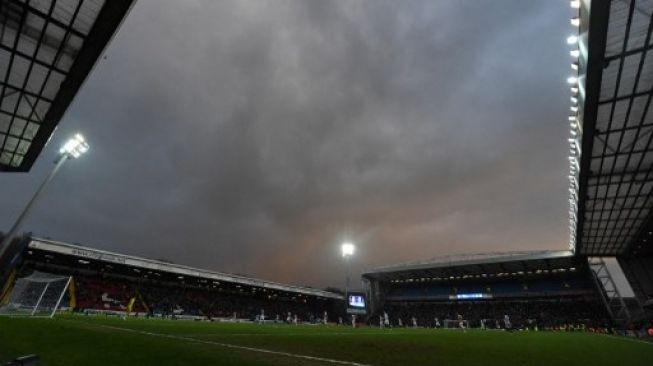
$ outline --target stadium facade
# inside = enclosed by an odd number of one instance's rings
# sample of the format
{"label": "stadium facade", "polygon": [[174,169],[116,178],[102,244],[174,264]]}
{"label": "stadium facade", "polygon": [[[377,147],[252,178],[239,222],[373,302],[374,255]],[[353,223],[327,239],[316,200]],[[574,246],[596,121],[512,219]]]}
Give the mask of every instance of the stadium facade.
{"label": "stadium facade", "polygon": [[[469,321],[472,326],[478,326],[481,319],[488,321],[494,327],[504,311],[511,314],[517,326],[526,327],[529,320],[531,325],[548,326],[565,326],[569,324],[592,326],[610,326],[611,320],[602,301],[601,287],[593,273],[588,262],[569,251],[526,252],[489,253],[442,257],[427,261],[413,262],[377,268],[363,274],[363,278],[368,284],[372,312],[378,314],[384,312],[405,314],[403,319],[416,317],[420,324],[431,325],[436,317],[442,322],[454,320],[459,315]],[[571,309],[580,307],[582,311],[574,313]],[[542,314],[542,309],[546,309],[547,314]]]}
{"label": "stadium facade", "polygon": [[[16,283],[16,279],[29,277],[32,273],[72,276],[72,285],[68,290],[62,307],[83,312],[98,312],[119,314],[134,313],[150,316],[166,316],[187,317],[200,319],[217,318],[253,319],[263,313],[269,321],[276,319],[285,321],[289,312],[304,322],[322,320],[325,310],[335,322],[338,312],[344,309],[344,299],[342,295],[318,289],[290,285],[239,275],[206,270],[158,260],[149,259],[44,239],[26,237],[22,241],[17,241],[13,261],[13,270],[8,276],[10,284]],[[9,284],[0,298],[0,304],[8,302],[11,289]]]}
{"label": "stadium facade", "polygon": [[[643,0],[627,1],[581,1],[579,12],[579,31],[577,67],[578,71],[578,85],[572,88],[572,120],[570,167],[570,203],[571,247],[581,258],[616,257],[624,272],[640,304],[645,304],[653,298],[653,205],[651,199],[653,192],[653,114],[650,107],[653,94],[653,56],[651,52],[653,23],[651,3]],[[612,304],[621,302],[619,293],[608,286],[607,291]],[[596,273],[605,273],[598,267]]]}

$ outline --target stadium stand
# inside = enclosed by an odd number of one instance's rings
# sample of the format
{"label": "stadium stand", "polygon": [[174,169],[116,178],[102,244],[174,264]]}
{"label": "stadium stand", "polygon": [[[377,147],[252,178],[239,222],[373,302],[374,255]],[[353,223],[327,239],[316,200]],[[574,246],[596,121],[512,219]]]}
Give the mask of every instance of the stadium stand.
{"label": "stadium stand", "polygon": [[578,42],[571,52],[577,52],[578,58],[576,63],[579,86],[572,85],[572,111],[577,111],[570,116],[572,130],[569,139],[571,150],[570,161],[570,248],[582,258],[616,257],[635,295],[638,305],[631,309],[600,265],[594,270],[603,274],[601,280],[606,286],[605,297],[611,317],[627,322],[653,320],[652,313],[642,312],[642,307],[653,298],[653,207],[650,202],[653,191],[653,150],[651,100],[653,93],[651,46],[652,22],[650,2],[639,1],[600,1],[582,2],[577,19],[579,27]]}
{"label": "stadium stand", "polygon": [[480,327],[482,318],[488,328],[504,328],[502,318],[508,314],[514,327],[548,329],[609,328],[613,325],[599,294],[600,288],[596,282],[587,261],[576,257],[571,252],[521,252],[444,257],[425,262],[418,262],[380,268],[362,275],[370,287],[373,314],[379,315],[386,311],[397,325],[402,318],[402,324],[410,324],[415,317],[419,326],[435,327],[436,317],[441,324],[456,319],[460,314],[473,327]]}
{"label": "stadium stand", "polygon": [[241,276],[204,270],[160,261],[130,256],[69,244],[40,239],[32,238],[25,247],[21,262],[16,265],[16,278],[22,278],[35,271],[69,276],[73,275],[74,283],[69,290],[64,301],[68,308],[78,312],[122,315],[128,313],[139,316],[203,319],[214,319],[218,318],[248,320],[259,319],[262,312],[266,321],[285,321],[290,313],[302,322],[316,322],[321,320],[325,311],[331,316],[330,321],[336,321],[340,310],[344,308],[343,296],[322,290],[288,285]]}

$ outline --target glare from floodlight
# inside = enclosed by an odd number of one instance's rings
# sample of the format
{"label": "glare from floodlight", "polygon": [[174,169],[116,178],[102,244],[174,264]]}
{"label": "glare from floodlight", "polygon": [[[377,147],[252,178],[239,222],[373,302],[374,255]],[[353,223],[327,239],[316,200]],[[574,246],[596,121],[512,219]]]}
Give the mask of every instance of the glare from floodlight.
{"label": "glare from floodlight", "polygon": [[570,55],[575,58],[578,58],[580,55],[580,50],[576,49],[570,51]]}
{"label": "glare from floodlight", "polygon": [[571,76],[567,78],[567,82],[570,84],[576,84],[578,80],[578,78],[574,76]]}
{"label": "glare from floodlight", "polygon": [[570,4],[571,8],[578,9],[579,9],[581,5],[580,0],[573,0],[569,2],[571,3]]}
{"label": "glare from floodlight", "polygon": [[81,134],[77,133],[77,134],[66,142],[62,147],[59,152],[62,155],[73,158],[79,158],[80,156],[88,151],[89,147],[88,143],[86,142],[84,138]]}
{"label": "glare from floodlight", "polygon": [[579,27],[580,25],[580,18],[578,17],[573,17],[575,18],[571,18],[570,21],[572,26]]}
{"label": "glare from floodlight", "polygon": [[567,38],[567,43],[571,45],[574,44],[576,44],[578,41],[578,37],[573,35]]}
{"label": "glare from floodlight", "polygon": [[348,257],[353,255],[354,253],[355,248],[353,244],[349,242],[346,242],[341,245],[341,250],[343,258],[344,257]]}
{"label": "glare from floodlight", "polygon": [[3,258],[10,244],[19,231],[25,218],[27,217],[31,209],[49,183],[64,164],[70,159],[79,157],[89,150],[89,146],[82,135],[78,133],[65,143],[59,151],[59,155],[54,162],[55,164],[53,169],[28,203],[11,228],[0,241],[0,258]]}

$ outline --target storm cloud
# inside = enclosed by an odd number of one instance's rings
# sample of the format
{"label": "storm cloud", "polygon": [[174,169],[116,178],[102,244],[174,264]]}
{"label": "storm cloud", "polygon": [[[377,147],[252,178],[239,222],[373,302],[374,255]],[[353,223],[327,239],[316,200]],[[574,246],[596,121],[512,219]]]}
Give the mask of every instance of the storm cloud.
{"label": "storm cloud", "polygon": [[74,131],[83,131],[92,147],[88,155],[65,166],[24,228],[38,235],[109,250],[314,287],[343,284],[342,267],[338,245],[343,239],[356,242],[355,270],[455,253],[567,248],[566,155],[569,56],[564,40],[570,30],[568,4],[563,1],[430,1],[279,1],[209,1],[139,0],[77,97],[55,135],[29,175],[0,175],[0,182],[7,197],[0,210],[0,222],[7,228],[50,168],[57,146]]}

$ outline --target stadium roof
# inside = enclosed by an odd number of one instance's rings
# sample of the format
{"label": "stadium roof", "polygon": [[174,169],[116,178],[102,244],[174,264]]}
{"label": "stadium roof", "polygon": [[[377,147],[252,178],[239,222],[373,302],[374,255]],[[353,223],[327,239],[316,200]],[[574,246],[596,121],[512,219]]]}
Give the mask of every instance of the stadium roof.
{"label": "stadium roof", "polygon": [[66,110],[94,65],[130,8],[134,0],[2,0],[0,4],[0,171],[29,171],[34,162],[51,136]]}
{"label": "stadium roof", "polygon": [[466,278],[470,276],[496,275],[500,276],[522,275],[530,272],[543,271],[553,271],[566,270],[574,268],[583,262],[570,251],[523,251],[519,252],[489,253],[447,256],[419,262],[412,262],[380,267],[364,273],[362,277],[384,281],[429,278],[448,278],[453,276]]}
{"label": "stadium roof", "polygon": [[590,11],[586,7],[589,2],[583,1],[580,11],[580,43],[579,77],[581,81],[579,97],[579,120],[582,124],[582,150],[578,188],[578,219],[574,229],[577,234],[575,242],[576,252],[582,255],[607,256],[637,253],[637,247],[646,242],[650,230],[653,184],[653,114],[650,107],[653,90],[653,60],[651,32],[653,28],[653,0],[635,0],[629,1],[613,0],[609,1],[592,1]]}
{"label": "stadium roof", "polygon": [[145,270],[168,273],[181,276],[185,278],[196,278],[256,287],[293,293],[342,300],[344,296],[330,292],[311,288],[289,285],[242,276],[195,268],[183,265],[116,253],[77,245],[36,238],[32,238],[28,246],[29,249],[38,250],[79,258],[81,260],[90,260],[122,265]]}

